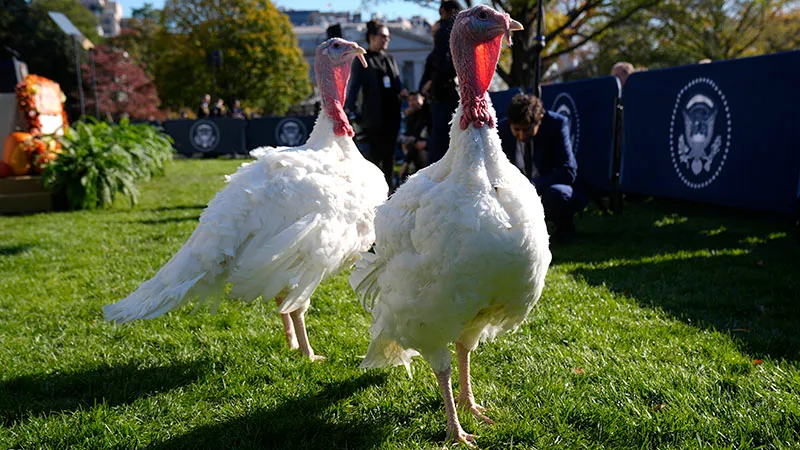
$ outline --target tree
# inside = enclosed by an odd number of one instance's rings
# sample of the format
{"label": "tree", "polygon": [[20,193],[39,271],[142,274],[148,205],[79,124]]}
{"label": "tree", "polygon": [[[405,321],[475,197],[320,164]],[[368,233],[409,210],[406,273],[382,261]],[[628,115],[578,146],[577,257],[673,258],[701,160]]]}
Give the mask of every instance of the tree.
{"label": "tree", "polygon": [[800,5],[796,5],[793,9],[785,8],[781,8],[773,21],[769,24],[759,40],[755,43],[760,53],[771,53],[796,49],[800,49]]}
{"label": "tree", "polygon": [[[310,92],[308,69],[287,16],[282,13],[268,0],[167,0],[161,20],[163,28],[158,35],[158,47],[161,51],[155,67],[156,81],[164,105],[175,108],[196,104],[204,93],[213,93],[229,102],[235,99],[252,108],[262,108],[266,114],[283,114],[289,106],[305,98]],[[219,49],[222,55],[222,66],[212,69],[207,65],[208,54]]]}
{"label": "tree", "polygon": [[672,37],[669,31],[662,27],[651,11],[640,11],[624,24],[614,28],[604,35],[598,42],[598,51],[591,60],[585,63],[595,75],[608,75],[613,65],[619,61],[629,61],[638,69],[647,68],[660,68],[693,63],[698,60],[678,49],[671,41]]}
{"label": "tree", "polygon": [[776,21],[781,9],[793,0],[667,0],[661,9],[654,11],[654,18],[661,23],[673,39],[672,45],[695,60],[705,59],[720,60],[757,54],[758,50],[755,45],[760,39],[767,28]]}
{"label": "tree", "polygon": [[143,64],[146,73],[150,76],[154,77],[154,66],[153,62],[157,57],[159,50],[156,46],[158,35],[162,28],[161,23],[162,10],[154,9],[152,3],[146,3],[140,8],[132,8],[132,17],[128,20],[128,25],[119,35],[109,39],[109,44],[127,51],[131,57]]}
{"label": "tree", "polygon": [[32,8],[45,14],[51,11],[63,13],[83,35],[94,43],[100,42],[100,36],[98,32],[98,21],[94,14],[85,7],[77,0],[34,0],[30,3]]}
{"label": "tree", "polygon": [[[638,11],[657,5],[663,0],[540,0],[545,2],[546,25],[545,30],[546,45],[542,53],[543,68],[550,66],[558,57],[586,49],[587,45],[597,40],[614,27],[624,23]],[[523,30],[514,33],[510,60],[503,58],[496,71],[509,86],[528,87],[534,83],[534,41],[536,36],[537,0],[489,0],[490,6],[504,11],[524,26]],[[430,6],[430,0],[409,0],[424,6]],[[465,5],[469,7],[474,2],[466,0]]]}
{"label": "tree", "polygon": [[595,64],[601,73],[607,74],[614,62],[620,60],[631,61],[635,66],[655,68],[694,63],[703,59],[720,60],[754,55],[796,48],[800,45],[800,11],[788,9],[789,0],[666,0],[660,7],[638,13],[630,20],[606,34],[599,42],[600,47]]}
{"label": "tree", "polygon": [[[596,42],[611,29],[624,23],[638,11],[657,5],[662,0],[623,0],[619,1],[605,0],[545,0],[546,16],[545,39],[546,45],[542,53],[542,68],[546,68],[552,64],[561,56],[585,49],[588,44]],[[536,0],[492,0],[492,5],[509,13],[511,17],[521,22],[526,29],[515,33],[514,44],[511,49],[512,62],[507,71],[501,68],[497,71],[510,86],[532,86],[534,76],[533,52],[537,17]]]}
{"label": "tree", "polygon": [[[96,85],[100,113],[115,120],[119,119],[125,114],[134,119],[146,119],[157,114],[160,102],[155,84],[146,74],[141,66],[126,51],[99,44],[95,49]],[[83,71],[85,91],[90,92],[90,78],[88,66],[84,66]],[[94,103],[92,96],[87,96],[87,110],[92,110]]]}

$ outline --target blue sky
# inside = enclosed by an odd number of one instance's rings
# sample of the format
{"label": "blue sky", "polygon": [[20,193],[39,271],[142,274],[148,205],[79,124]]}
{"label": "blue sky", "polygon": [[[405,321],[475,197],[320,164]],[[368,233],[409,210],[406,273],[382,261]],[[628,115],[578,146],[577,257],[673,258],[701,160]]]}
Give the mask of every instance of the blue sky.
{"label": "blue sky", "polygon": [[[399,16],[406,17],[421,15],[427,18],[432,22],[438,19],[438,8],[439,0],[432,0],[431,4],[435,6],[431,8],[421,7],[412,2],[395,0],[389,1],[372,1],[368,7],[362,9],[362,0],[272,0],[280,8],[291,8],[297,10],[347,11],[362,12],[362,17],[369,18],[374,13],[380,13],[385,17],[391,19]],[[147,2],[151,3],[157,8],[162,8],[165,0],[116,0],[123,5],[123,17],[130,17],[132,8],[140,7]]]}

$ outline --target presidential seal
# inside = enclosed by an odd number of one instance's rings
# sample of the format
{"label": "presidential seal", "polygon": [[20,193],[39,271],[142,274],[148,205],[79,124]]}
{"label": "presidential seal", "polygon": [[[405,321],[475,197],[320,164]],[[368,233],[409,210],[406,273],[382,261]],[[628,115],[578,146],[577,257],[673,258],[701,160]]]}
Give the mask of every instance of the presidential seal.
{"label": "presidential seal", "polygon": [[716,84],[710,78],[697,78],[690,82],[678,93],[671,116],[670,131],[670,147],[672,162],[677,174],[684,184],[693,189],[701,189],[712,183],[722,170],[730,147],[731,127],[731,115],[726,97]]}
{"label": "presidential seal", "polygon": [[220,139],[220,132],[218,127],[213,121],[201,119],[193,123],[189,131],[189,137],[193,148],[198,151],[204,153],[209,152],[215,149],[219,143]]}
{"label": "presidential seal", "polygon": [[307,138],[307,130],[303,122],[295,118],[289,117],[280,121],[277,126],[275,132],[275,137],[279,146],[284,146],[293,147],[301,145]]}
{"label": "presidential seal", "polygon": [[567,117],[570,131],[570,138],[573,154],[577,155],[580,133],[580,122],[576,105],[573,98],[567,92],[562,92],[556,96],[551,108],[554,111]]}

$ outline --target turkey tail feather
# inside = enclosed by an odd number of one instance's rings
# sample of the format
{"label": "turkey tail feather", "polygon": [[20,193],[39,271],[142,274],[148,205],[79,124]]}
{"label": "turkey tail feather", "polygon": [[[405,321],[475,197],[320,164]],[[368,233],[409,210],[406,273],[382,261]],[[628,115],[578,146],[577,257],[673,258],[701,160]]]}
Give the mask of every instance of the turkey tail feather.
{"label": "turkey tail feather", "polygon": [[379,263],[377,255],[373,253],[364,252],[353,270],[349,279],[351,286],[358,296],[363,307],[369,312],[371,312],[375,302],[380,293],[380,288],[378,284],[378,275],[384,264]]}
{"label": "turkey tail feather", "polygon": [[207,275],[208,271],[199,271],[199,265],[191,262],[191,251],[188,245],[182,248],[155,276],[143,284],[132,294],[117,303],[103,306],[103,312],[107,321],[115,321],[123,323],[138,319],[149,319],[157,317],[186,303],[192,296],[188,294],[197,283]]}

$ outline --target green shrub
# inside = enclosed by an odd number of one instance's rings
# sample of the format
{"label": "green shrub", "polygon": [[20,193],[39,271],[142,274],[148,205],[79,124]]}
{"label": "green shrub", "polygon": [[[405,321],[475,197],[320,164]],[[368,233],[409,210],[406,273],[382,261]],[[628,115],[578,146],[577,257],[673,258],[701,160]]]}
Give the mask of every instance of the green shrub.
{"label": "green shrub", "polygon": [[125,196],[135,205],[138,200],[137,182],[149,179],[153,176],[163,175],[166,163],[172,156],[171,138],[147,124],[132,124],[126,119],[117,124],[93,121],[79,122],[68,128],[60,139],[63,151],[44,171],[44,184],[58,194],[66,197],[67,205],[70,209],[91,209],[110,206],[118,194]]}

